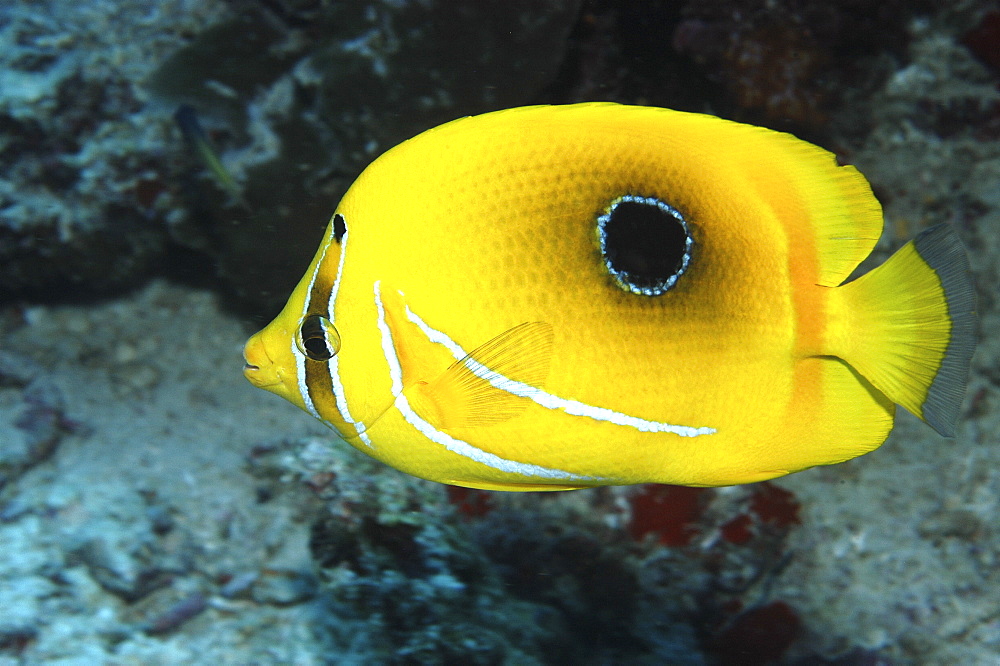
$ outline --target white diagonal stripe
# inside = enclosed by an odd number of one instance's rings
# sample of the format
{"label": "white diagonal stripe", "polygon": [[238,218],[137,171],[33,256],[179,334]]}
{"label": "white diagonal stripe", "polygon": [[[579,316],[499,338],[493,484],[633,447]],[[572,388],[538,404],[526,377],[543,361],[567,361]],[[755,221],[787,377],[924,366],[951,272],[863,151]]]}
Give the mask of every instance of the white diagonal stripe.
{"label": "white diagonal stripe", "polygon": [[[370,448],[374,447],[369,437],[364,431],[366,427],[363,422],[355,420],[351,415],[346,396],[345,390],[339,374],[339,356],[335,355],[328,361],[328,371],[330,375],[331,385],[338,410],[345,421],[355,426],[361,440]],[[331,289],[331,293],[327,308],[328,318],[336,326],[334,308],[344,271],[348,236],[349,232],[346,228],[340,242],[341,248],[336,277]],[[330,238],[327,243],[333,242],[334,226],[331,221],[330,225]]]}
{"label": "white diagonal stripe", "polygon": [[521,397],[526,397],[543,407],[614,424],[634,428],[642,432],[666,432],[685,437],[693,437],[715,433],[716,429],[709,427],[697,427],[678,425],[644,419],[615,411],[610,409],[560,397],[502,375],[480,364],[472,359],[466,359],[468,353],[445,333],[431,327],[406,305],[406,316],[421,329],[430,341],[441,344],[447,348],[456,360],[465,360],[465,365],[475,374],[499,389]]}
{"label": "white diagonal stripe", "polygon": [[382,349],[388,364],[393,394],[397,395],[395,405],[406,421],[427,438],[453,452],[502,472],[524,476],[545,478],[566,481],[595,481],[599,478],[579,475],[565,471],[506,459],[478,448],[467,442],[460,440],[438,430],[422,418],[413,410],[403,392],[402,369],[392,339],[392,335],[385,318],[385,312],[380,290],[380,283],[375,281],[374,288],[375,302],[378,312],[378,327],[382,337]]}
{"label": "white diagonal stripe", "polygon": [[[309,413],[329,426],[333,427],[317,410],[310,394],[306,378],[306,357],[298,348],[295,333],[291,340],[291,352],[296,360],[297,382],[299,393]],[[303,304],[303,310],[299,319],[300,325],[309,312],[311,303],[312,291],[327,252],[331,239],[329,238],[324,241],[323,251],[310,278]]]}

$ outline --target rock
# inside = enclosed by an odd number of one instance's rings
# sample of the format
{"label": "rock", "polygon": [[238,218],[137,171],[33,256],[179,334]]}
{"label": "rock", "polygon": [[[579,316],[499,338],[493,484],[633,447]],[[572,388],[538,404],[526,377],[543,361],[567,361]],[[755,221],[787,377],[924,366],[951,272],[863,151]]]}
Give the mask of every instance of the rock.
{"label": "rock", "polygon": [[241,186],[250,213],[237,207],[221,188],[209,185],[204,190],[211,229],[185,228],[179,242],[210,249],[218,258],[221,273],[241,297],[277,312],[308,263],[340,196],[360,170],[381,152],[424,130],[460,116],[527,103],[557,73],[580,3],[557,0],[427,0],[423,2],[365,1],[354,0],[278,15],[250,3],[228,21],[207,30],[158,69],[149,82],[155,93],[174,104],[191,104],[221,140],[217,146],[226,169]]}

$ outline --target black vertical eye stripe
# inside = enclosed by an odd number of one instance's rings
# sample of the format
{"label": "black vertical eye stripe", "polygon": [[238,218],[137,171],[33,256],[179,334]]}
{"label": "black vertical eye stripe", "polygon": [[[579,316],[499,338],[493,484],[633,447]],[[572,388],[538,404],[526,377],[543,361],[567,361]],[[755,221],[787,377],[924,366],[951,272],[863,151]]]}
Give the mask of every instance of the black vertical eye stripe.
{"label": "black vertical eye stripe", "polygon": [[331,222],[333,226],[333,238],[336,243],[340,244],[347,231],[346,222],[343,216],[339,213],[334,215]]}
{"label": "black vertical eye stripe", "polygon": [[[332,306],[331,300],[334,281],[337,276],[335,270],[328,270],[327,262],[333,259],[328,246],[316,268],[316,273],[305,306],[305,313],[315,313],[332,318],[333,314],[330,310]],[[305,386],[314,405],[318,405],[327,396],[333,396],[333,381],[328,363],[313,361],[305,357],[302,370],[305,374]],[[334,241],[340,246],[346,232],[346,224],[342,215],[337,213],[331,221]],[[338,251],[344,251],[342,247]]]}
{"label": "black vertical eye stripe", "polygon": [[[333,259],[329,254],[329,247],[327,247],[316,268],[316,274],[309,292],[306,307],[306,312],[323,313],[332,317],[332,313],[328,313],[334,281],[337,277],[334,271],[327,270],[327,263]],[[346,231],[342,215],[336,214],[331,222],[334,233],[334,239],[339,246]],[[338,220],[340,220],[339,225],[342,231],[338,236]]]}

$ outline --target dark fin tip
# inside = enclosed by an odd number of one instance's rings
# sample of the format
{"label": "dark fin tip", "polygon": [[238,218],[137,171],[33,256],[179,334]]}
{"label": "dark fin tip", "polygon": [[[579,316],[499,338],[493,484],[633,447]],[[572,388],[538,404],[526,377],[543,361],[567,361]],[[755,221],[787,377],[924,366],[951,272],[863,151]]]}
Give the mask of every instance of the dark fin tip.
{"label": "dark fin tip", "polygon": [[922,408],[924,420],[943,436],[954,437],[956,430],[956,424],[964,397],[972,357],[976,344],[976,302],[970,266],[965,249],[956,232],[948,224],[941,224],[923,231],[913,242],[917,252],[939,277],[944,291],[952,327],[949,341],[940,369],[932,382]]}

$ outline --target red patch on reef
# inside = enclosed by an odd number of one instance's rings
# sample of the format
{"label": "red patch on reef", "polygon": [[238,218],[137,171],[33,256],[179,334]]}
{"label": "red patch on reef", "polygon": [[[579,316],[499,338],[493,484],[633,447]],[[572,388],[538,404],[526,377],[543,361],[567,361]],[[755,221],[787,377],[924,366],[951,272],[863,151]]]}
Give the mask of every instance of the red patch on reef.
{"label": "red patch on reef", "polygon": [[983,63],[994,70],[994,72],[1000,72],[1000,12],[994,11],[986,14],[977,26],[965,34],[962,39],[962,43]]}
{"label": "red patch on reef", "polygon": [[805,25],[758,13],[755,20],[728,22],[718,17],[706,20],[688,19],[678,24],[673,34],[672,45],[676,51],[689,57],[727,87],[737,105],[746,109],[759,109],[769,118],[816,126],[825,122],[826,95],[818,82],[831,67],[829,53],[833,46],[821,43]]}
{"label": "red patch on reef", "polygon": [[740,514],[723,525],[720,529],[722,537],[728,542],[737,545],[742,545],[748,543],[753,535],[750,529],[752,521],[751,517],[745,514]]}
{"label": "red patch on reef", "polygon": [[754,493],[751,499],[750,510],[764,523],[768,523],[778,527],[787,527],[793,524],[800,524],[799,512],[800,506],[792,493],[768,482],[764,482],[754,486]]}
{"label": "red patch on reef", "polygon": [[826,121],[822,110],[824,101],[822,93],[812,82],[827,64],[826,55],[806,29],[792,25],[768,25],[748,30],[732,43],[725,56],[730,88],[738,105],[744,108],[760,108],[771,118],[792,119],[801,123],[818,125]]}
{"label": "red patch on reef", "polygon": [[632,514],[628,529],[631,536],[636,540],[640,540],[650,533],[655,534],[660,543],[669,546],[683,546],[689,544],[697,532],[695,525],[703,511],[699,497],[707,489],[664,485],[647,485],[630,497]]}
{"label": "red patch on reef", "polygon": [[723,666],[751,664],[765,664],[777,661],[797,638],[801,630],[801,621],[793,609],[785,602],[777,601],[750,610],[738,616],[721,632],[712,641],[711,650]]}
{"label": "red patch on reef", "polygon": [[488,491],[448,485],[446,489],[449,502],[455,506],[460,513],[469,518],[484,516],[493,510],[492,493]]}

